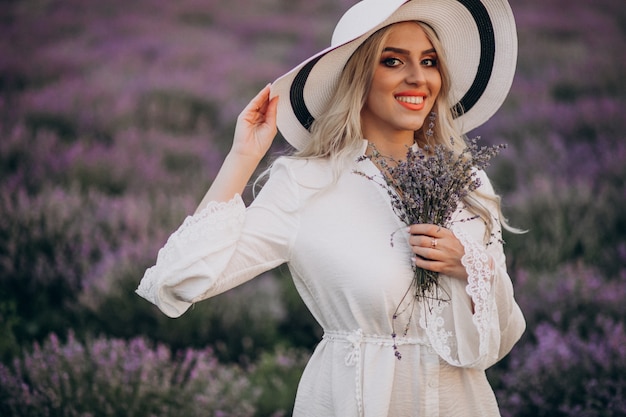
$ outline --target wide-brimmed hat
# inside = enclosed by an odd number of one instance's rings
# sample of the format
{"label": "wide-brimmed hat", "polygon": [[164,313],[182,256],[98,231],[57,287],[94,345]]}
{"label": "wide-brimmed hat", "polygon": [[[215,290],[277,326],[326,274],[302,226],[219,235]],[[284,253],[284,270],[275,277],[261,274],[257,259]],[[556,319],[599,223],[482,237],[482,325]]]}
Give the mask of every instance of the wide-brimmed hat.
{"label": "wide-brimmed hat", "polygon": [[271,97],[280,96],[277,120],[278,128],[287,141],[297,149],[302,149],[311,137],[309,130],[314,119],[321,114],[328,105],[336,88],[342,70],[353,53],[366,39],[379,29],[394,23],[413,20],[423,22],[433,28],[444,49],[451,80],[451,98],[458,116],[455,121],[463,134],[486,122],[500,107],[508,93],[512,82],[517,60],[517,34],[513,15],[507,0],[362,0],[351,8],[342,16],[333,33],[331,46],[309,58],[276,80],[271,86]]}

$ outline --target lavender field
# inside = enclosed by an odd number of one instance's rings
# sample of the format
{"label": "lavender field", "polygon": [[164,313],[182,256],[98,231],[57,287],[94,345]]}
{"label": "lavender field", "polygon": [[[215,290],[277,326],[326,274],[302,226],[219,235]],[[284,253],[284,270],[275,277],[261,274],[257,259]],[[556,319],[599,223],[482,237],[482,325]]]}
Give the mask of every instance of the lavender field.
{"label": "lavender field", "polygon": [[[300,373],[321,332],[298,298],[285,268],[280,268],[230,292],[197,305],[180,319],[170,320],[133,292],[168,236],[195,207],[209,185],[230,145],[236,115],[255,92],[303,59],[326,46],[335,22],[354,0],[106,0],[12,0],[0,2],[0,416],[289,416]],[[499,114],[470,135],[509,145],[487,170],[504,200],[504,210],[512,225],[529,230],[525,235],[505,235],[509,269],[529,328],[509,357],[488,371],[504,416],[626,416],[626,52],[626,10],[623,0],[510,0],[518,23],[521,53],[512,91]],[[287,146],[280,137],[273,152],[282,152]]]}

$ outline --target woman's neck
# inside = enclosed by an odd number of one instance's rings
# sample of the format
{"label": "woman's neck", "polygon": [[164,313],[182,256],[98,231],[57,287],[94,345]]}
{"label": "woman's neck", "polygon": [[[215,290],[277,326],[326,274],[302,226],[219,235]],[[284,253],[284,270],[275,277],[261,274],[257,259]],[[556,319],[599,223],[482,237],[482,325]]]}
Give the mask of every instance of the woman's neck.
{"label": "woman's neck", "polygon": [[[406,159],[407,152],[410,147],[414,145],[415,142],[411,131],[411,135],[406,135],[382,138],[376,136],[372,138],[365,136],[371,146],[372,145],[383,156],[397,160],[402,160]],[[372,152],[368,147],[368,154]]]}

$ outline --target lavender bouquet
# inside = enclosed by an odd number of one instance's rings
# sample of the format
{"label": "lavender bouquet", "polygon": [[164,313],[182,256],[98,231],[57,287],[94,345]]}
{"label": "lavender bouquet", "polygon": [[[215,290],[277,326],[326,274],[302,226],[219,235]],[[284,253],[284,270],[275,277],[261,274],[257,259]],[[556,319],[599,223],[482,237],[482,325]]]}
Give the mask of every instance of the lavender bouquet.
{"label": "lavender bouquet", "polygon": [[[405,160],[400,161],[381,155],[374,145],[370,143],[371,155],[360,157],[360,160],[369,159],[381,170],[382,178],[369,176],[359,171],[355,172],[376,182],[387,190],[394,211],[401,221],[407,225],[418,224],[432,224],[448,228],[453,224],[452,216],[459,207],[463,198],[482,185],[476,173],[490,164],[490,159],[498,153],[506,145],[478,146],[479,137],[468,141],[463,151],[459,155],[444,145],[426,146],[422,149],[416,146],[408,149]],[[412,289],[415,298],[411,304],[411,314],[416,301],[426,301],[426,306],[431,301],[448,301],[447,296],[438,284],[438,273],[420,268],[413,263],[414,277],[411,285],[394,313],[393,319],[403,312],[398,310]],[[391,236],[391,245],[393,246],[394,231]],[[410,321],[406,325],[405,336],[409,326]],[[456,221],[468,221],[473,217]]]}

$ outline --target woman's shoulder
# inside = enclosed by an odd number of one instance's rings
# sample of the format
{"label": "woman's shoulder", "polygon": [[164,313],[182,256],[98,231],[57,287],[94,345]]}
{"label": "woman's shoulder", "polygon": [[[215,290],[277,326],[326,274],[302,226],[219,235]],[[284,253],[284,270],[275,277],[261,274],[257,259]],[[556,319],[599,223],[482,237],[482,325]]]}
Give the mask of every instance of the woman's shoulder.
{"label": "woman's shoulder", "polygon": [[327,170],[330,166],[330,162],[328,158],[305,158],[293,156],[281,156],[276,159],[272,165],[273,167],[280,166],[296,171],[303,172],[315,170]]}
{"label": "woman's shoulder", "polygon": [[286,174],[293,178],[298,183],[302,185],[313,186],[320,186],[332,179],[332,169],[331,162],[326,158],[301,158],[290,156],[281,156],[273,162],[270,172],[270,177],[276,175],[282,175]]}

